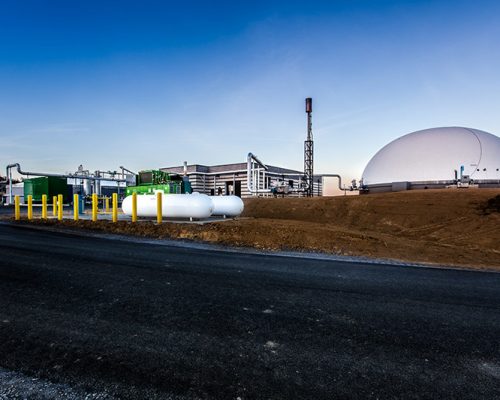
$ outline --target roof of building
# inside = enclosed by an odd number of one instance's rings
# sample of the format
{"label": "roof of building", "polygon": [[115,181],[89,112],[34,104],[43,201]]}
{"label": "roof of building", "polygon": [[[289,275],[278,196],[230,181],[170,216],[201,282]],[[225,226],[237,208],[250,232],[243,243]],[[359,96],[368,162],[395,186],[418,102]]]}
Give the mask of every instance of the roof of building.
{"label": "roof of building", "polygon": [[[247,169],[247,163],[234,163],[230,164],[226,164],[210,166],[203,165],[197,164],[192,164],[187,166],[187,172],[190,173],[198,172],[203,173],[221,173],[244,172],[246,173]],[[267,165],[269,172],[280,174],[292,174],[303,175],[303,171],[299,171],[275,166]],[[181,174],[185,171],[183,166],[175,166],[173,167],[166,167],[160,169],[163,171]]]}

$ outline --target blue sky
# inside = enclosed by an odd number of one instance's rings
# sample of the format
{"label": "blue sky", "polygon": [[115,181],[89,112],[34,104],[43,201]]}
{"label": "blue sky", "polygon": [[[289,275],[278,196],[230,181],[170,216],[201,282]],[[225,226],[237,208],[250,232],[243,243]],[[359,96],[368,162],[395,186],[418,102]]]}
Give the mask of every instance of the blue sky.
{"label": "blue sky", "polygon": [[189,163],[212,164],[242,162],[250,150],[268,164],[303,169],[303,143],[306,132],[305,97],[314,97],[313,128],[315,143],[315,173],[339,173],[348,178],[359,178],[367,162],[379,148],[403,134],[430,127],[455,125],[473,127],[499,135],[500,83],[500,3],[493,1],[292,1],[80,1],[0,1],[0,167],[2,176],[8,163],[20,162],[24,169],[51,172],[74,171],[80,163],[89,169],[116,170],[120,164],[134,170],[180,165],[186,159]]}

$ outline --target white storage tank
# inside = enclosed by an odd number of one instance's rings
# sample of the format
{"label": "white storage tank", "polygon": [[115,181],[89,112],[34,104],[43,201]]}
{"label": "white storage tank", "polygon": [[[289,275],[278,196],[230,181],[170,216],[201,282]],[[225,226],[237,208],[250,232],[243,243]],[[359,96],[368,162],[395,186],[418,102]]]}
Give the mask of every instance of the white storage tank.
{"label": "white storage tank", "polygon": [[497,187],[500,183],[500,138],[492,134],[476,129],[460,127],[442,127],[423,130],[411,133],[394,140],[378,151],[368,163],[363,173],[362,178],[363,183],[369,191],[386,191],[406,189],[442,187],[453,184],[465,177],[483,187]]}
{"label": "white storage tank", "polygon": [[[204,219],[212,216],[213,204],[209,196],[197,193],[189,194],[162,194],[162,214],[164,218],[187,218]],[[140,217],[156,217],[157,213],[157,201],[156,194],[152,195],[137,195],[137,215]],[[127,215],[132,215],[132,196],[127,196],[122,203],[122,210]]]}
{"label": "white storage tank", "polygon": [[230,195],[228,196],[210,196],[213,206],[213,210],[212,215],[234,217],[239,216],[243,212],[244,206],[243,201],[238,196]]}

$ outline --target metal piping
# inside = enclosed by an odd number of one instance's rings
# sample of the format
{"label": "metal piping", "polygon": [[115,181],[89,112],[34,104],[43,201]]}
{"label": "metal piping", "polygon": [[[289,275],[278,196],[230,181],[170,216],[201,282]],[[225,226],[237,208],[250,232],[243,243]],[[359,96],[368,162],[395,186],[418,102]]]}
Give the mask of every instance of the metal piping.
{"label": "metal piping", "polygon": [[16,163],[15,164],[11,164],[7,165],[6,170],[6,177],[8,178],[9,182],[9,204],[12,204],[12,177],[11,168],[18,166],[17,167],[19,171],[20,167],[20,164]]}
{"label": "metal piping", "polygon": [[252,153],[248,153],[247,160],[247,186],[248,190],[251,194],[264,193],[269,193],[272,191],[269,189],[262,189],[254,188],[253,183],[252,173],[253,167],[253,163],[254,161],[263,168],[267,171],[268,167],[263,163],[254,155]]}
{"label": "metal piping", "polygon": [[326,177],[331,177],[338,178],[338,188],[343,191],[352,190],[352,188],[350,188],[342,187],[342,179],[340,175],[336,174],[321,174],[322,180]]}
{"label": "metal piping", "polygon": [[[205,177],[210,176],[214,176],[220,175],[233,174],[233,175],[241,173],[247,172],[247,185],[248,185],[250,193],[257,193],[250,191],[250,190],[252,179],[248,180],[248,169],[246,170],[242,169],[240,170],[235,170],[216,172],[209,172],[211,173],[203,172],[197,172],[195,171],[191,172],[187,172],[186,176],[195,176],[197,175]],[[266,190],[262,191],[262,190],[258,192],[261,193],[270,193],[270,190]],[[259,161],[260,165],[265,165],[263,164]],[[264,167],[267,169],[267,166]],[[250,183],[249,185],[248,183],[249,181]]]}
{"label": "metal piping", "polygon": [[268,168],[263,162],[258,159],[258,157],[250,152],[247,156],[247,162],[248,164],[248,160],[252,160],[252,159],[263,168],[266,170],[268,170]]}
{"label": "metal piping", "polygon": [[[104,177],[87,175],[69,174],[59,174],[49,173],[29,172],[20,170],[20,165],[17,163],[7,166],[7,170],[17,165],[17,170],[20,175],[35,176],[60,177],[64,178],[79,179],[102,180],[120,182],[126,182],[126,179],[118,179],[110,177]],[[95,171],[100,173],[103,171]]]}
{"label": "metal piping", "polygon": [[97,181],[103,180],[105,181],[124,182],[128,181],[125,179],[121,179],[101,177],[91,176],[87,175],[67,174],[42,173],[22,171],[19,163],[16,163],[7,165],[6,170],[7,176],[9,176],[9,203],[12,204],[12,174],[11,169],[15,167],[17,168],[17,171],[20,175],[35,176],[57,177],[75,179],[87,179]]}
{"label": "metal piping", "polygon": [[122,166],[118,167],[122,170],[122,177],[124,177],[125,176],[124,171],[128,172],[133,175],[137,175],[138,174]]}

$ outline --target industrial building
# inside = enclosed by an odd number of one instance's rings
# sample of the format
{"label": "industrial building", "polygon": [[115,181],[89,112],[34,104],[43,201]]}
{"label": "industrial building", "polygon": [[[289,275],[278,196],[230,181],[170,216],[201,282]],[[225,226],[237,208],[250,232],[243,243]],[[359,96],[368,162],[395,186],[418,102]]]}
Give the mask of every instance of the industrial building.
{"label": "industrial building", "polygon": [[451,186],[464,187],[500,187],[500,138],[487,132],[475,129],[459,127],[444,127],[417,131],[398,138],[387,145],[377,152],[367,165],[363,173],[360,183],[364,193],[368,193],[432,188],[442,188]]}
{"label": "industrial building", "polygon": [[[181,175],[186,174],[189,178],[193,191],[209,195],[235,195],[241,197],[249,197],[254,195],[265,196],[285,195],[292,196],[306,196],[304,172],[280,167],[267,165],[265,167],[255,162],[250,171],[250,179],[253,183],[254,191],[250,190],[248,168],[248,162],[209,166],[196,164],[161,168],[162,171]],[[323,188],[321,175],[314,175],[313,196],[321,196]]]}

